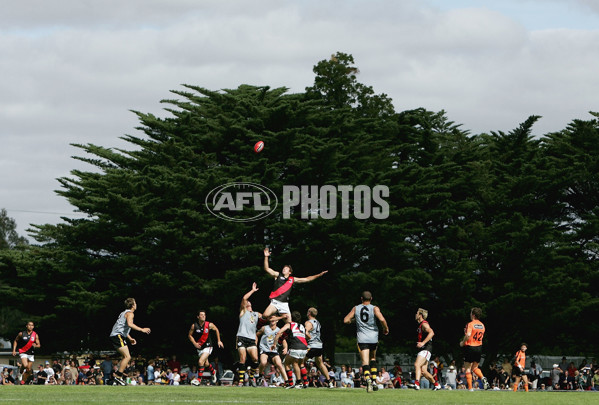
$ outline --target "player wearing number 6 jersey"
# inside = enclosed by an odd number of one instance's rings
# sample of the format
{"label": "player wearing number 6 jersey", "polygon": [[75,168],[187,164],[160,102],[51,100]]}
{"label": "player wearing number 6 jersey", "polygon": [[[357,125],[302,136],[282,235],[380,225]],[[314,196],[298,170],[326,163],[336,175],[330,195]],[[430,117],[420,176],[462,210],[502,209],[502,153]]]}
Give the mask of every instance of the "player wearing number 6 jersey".
{"label": "player wearing number 6 jersey", "polygon": [[376,352],[378,345],[378,328],[375,319],[379,320],[383,328],[383,334],[387,335],[389,331],[387,323],[379,308],[371,304],[372,298],[372,294],[368,291],[364,291],[361,296],[362,304],[355,306],[344,319],[344,324],[349,324],[355,319],[357,330],[357,342],[363,369],[363,374],[367,384],[367,392],[378,389],[375,380],[378,373],[376,361]]}
{"label": "player wearing number 6 jersey", "polygon": [[489,390],[489,384],[487,380],[483,375],[479,367],[482,351],[482,342],[485,332],[485,325],[479,320],[482,316],[482,309],[477,307],[471,309],[470,317],[472,321],[467,324],[464,337],[460,343],[463,348],[464,360],[464,365],[468,387],[469,391],[473,391],[472,384],[472,373],[473,373],[483,380],[484,388]]}

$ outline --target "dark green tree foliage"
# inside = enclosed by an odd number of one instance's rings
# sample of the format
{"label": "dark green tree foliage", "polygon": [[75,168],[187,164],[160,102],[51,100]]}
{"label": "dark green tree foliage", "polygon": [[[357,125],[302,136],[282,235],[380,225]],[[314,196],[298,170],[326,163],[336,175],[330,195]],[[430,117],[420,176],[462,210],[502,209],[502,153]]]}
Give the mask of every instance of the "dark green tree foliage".
{"label": "dark green tree foliage", "polygon": [[[35,285],[35,264],[30,257],[30,247],[26,238],[19,235],[16,230],[16,221],[9,217],[6,209],[0,209],[0,216],[0,336],[11,341],[17,333],[24,328],[27,321],[35,318],[35,303],[40,301],[35,292],[30,290],[29,286]],[[19,307],[19,304],[26,300],[32,303],[31,307]]]}
{"label": "dark green tree foliage", "polygon": [[[365,249],[355,249],[356,243],[367,243],[370,224],[352,220],[304,220],[297,209],[292,219],[281,220],[281,210],[263,221],[255,223],[231,223],[214,217],[205,209],[204,200],[209,191],[220,185],[235,181],[247,181],[265,185],[281,196],[283,185],[379,184],[377,177],[386,163],[365,157],[359,150],[382,150],[383,144],[373,147],[386,124],[379,105],[392,112],[390,100],[373,94],[372,89],[358,84],[353,76],[345,88],[357,98],[356,106],[333,107],[327,98],[333,87],[320,86],[303,94],[286,94],[285,89],[245,86],[219,93],[194,86],[185,86],[187,90],[174,92],[180,99],[166,100],[173,117],[164,119],[138,112],[144,137],[128,136],[124,138],[138,148],[131,151],[115,150],[94,145],[76,145],[91,157],[76,157],[96,167],[94,172],[73,171],[74,178],[60,178],[62,189],[58,192],[90,218],[66,220],[66,224],[57,226],[42,225],[37,235],[47,249],[63,256],[59,266],[68,270],[69,278],[58,311],[79,313],[82,330],[99,331],[84,338],[91,347],[99,347],[106,343],[102,331],[108,331],[126,296],[137,297],[140,308],[135,320],[153,327],[154,333],[145,339],[145,346],[161,347],[166,353],[191,348],[185,336],[198,308],[209,308],[209,316],[221,329],[230,348],[235,334],[239,301],[254,280],[260,283],[261,290],[253,300],[257,310],[265,309],[272,282],[262,269],[262,247],[268,243],[274,250],[273,266],[280,268],[286,262],[292,263],[299,277],[329,269],[331,274],[314,284],[297,287],[292,305],[330,306],[334,312],[323,311],[323,320],[331,324],[328,335],[331,340],[335,335],[335,320],[357,300],[342,302],[334,294],[323,299],[322,291],[338,290],[344,273],[363,262]],[[265,140],[267,149],[259,156],[251,148],[257,140]],[[347,80],[347,70],[339,70],[333,80]],[[71,342],[62,340],[63,345],[78,343],[83,338],[75,333]],[[57,315],[56,329],[62,329],[63,315]],[[334,58],[323,64],[341,65]]]}
{"label": "dark green tree foliage", "polygon": [[[555,196],[559,203],[552,206],[554,226],[559,232],[552,247],[547,265],[542,272],[546,286],[546,302],[554,308],[545,321],[546,331],[557,338],[553,341],[555,351],[562,343],[581,352],[588,352],[588,346],[599,337],[599,326],[591,319],[597,319],[599,307],[599,292],[596,286],[599,285],[599,128],[598,113],[590,112],[595,118],[587,121],[575,120],[569,124],[565,130],[547,135],[543,140],[543,152],[546,159],[546,170],[550,184],[549,191]],[[579,325],[585,336],[582,340],[579,334],[569,333],[572,324]]]}
{"label": "dark green tree foliage", "polygon": [[9,217],[5,208],[0,209],[0,250],[14,248],[18,246],[28,245],[27,239],[19,235],[16,230],[16,223],[14,219]]}
{"label": "dark green tree foliage", "polygon": [[[16,308],[28,308],[27,301],[44,302],[45,312],[32,312],[44,329],[45,346],[57,350],[108,348],[106,336],[126,296],[138,298],[137,324],[153,328],[151,336],[140,336],[140,349],[150,354],[194,354],[185,335],[199,308],[205,308],[221,331],[227,349],[219,354],[232,363],[240,299],[255,280],[261,289],[252,297],[255,311],[265,309],[273,282],[262,269],[262,248],[268,244],[273,252],[270,266],[277,270],[289,262],[300,278],[327,269],[329,273],[311,284],[296,285],[290,306],[304,313],[310,305],[319,308],[327,350],[354,351],[355,329],[340,322],[366,289],[372,291],[391,327],[391,335],[381,339],[381,352],[415,350],[414,313],[418,307],[428,308],[435,333],[435,352],[459,356],[457,345],[472,306],[482,306],[487,316],[486,354],[511,353],[521,340],[529,341],[532,353],[590,352],[598,330],[587,321],[597,317],[597,286],[599,141],[597,120],[573,122],[563,131],[540,138],[533,136],[534,115],[511,132],[472,135],[447,119],[445,113],[417,109],[396,113],[388,97],[357,81],[358,70],[351,55],[338,53],[314,66],[315,84],[299,94],[288,94],[286,89],[243,85],[233,90],[213,91],[189,85],[165,102],[171,115],[166,119],[138,112],[141,135],[124,137],[133,146],[127,151],[87,144],[75,146],[86,154],[75,158],[89,163],[93,171],[72,171],[72,177],[61,178],[59,194],[89,217],[36,227],[35,238],[44,244],[21,254],[2,255],[2,287]],[[209,191],[221,185],[240,181],[262,184],[281,197],[284,185],[388,185],[390,216],[384,220],[302,218],[301,208],[294,208],[286,220],[280,207],[268,218],[249,223],[224,221],[210,214],[203,203]],[[251,148],[258,139],[266,143],[265,151],[256,155]],[[27,284],[43,285],[42,291],[27,291]]]}

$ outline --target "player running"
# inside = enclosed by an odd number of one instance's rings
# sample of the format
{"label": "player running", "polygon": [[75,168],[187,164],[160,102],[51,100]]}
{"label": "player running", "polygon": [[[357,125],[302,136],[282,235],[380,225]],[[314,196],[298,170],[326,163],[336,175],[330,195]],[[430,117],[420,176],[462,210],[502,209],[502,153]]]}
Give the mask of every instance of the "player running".
{"label": "player running", "polygon": [[368,291],[364,291],[361,296],[362,303],[356,306],[348,313],[344,319],[344,324],[349,324],[355,319],[357,330],[357,342],[362,363],[363,373],[367,385],[366,392],[377,391],[378,387],[375,380],[377,376],[378,372],[376,360],[376,352],[378,345],[378,336],[379,330],[375,320],[378,319],[383,327],[383,334],[387,335],[389,331],[388,325],[379,308],[371,304],[372,298],[372,294]]}
{"label": "player running", "polygon": [[467,384],[469,391],[473,391],[472,382],[472,373],[476,374],[483,381],[484,389],[487,390],[490,388],[489,384],[479,367],[482,353],[482,342],[485,332],[485,326],[480,320],[482,313],[482,308],[475,307],[471,309],[470,316],[471,320],[467,325],[465,329],[465,335],[459,345],[463,348],[464,362]]}
{"label": "player running", "polygon": [[254,375],[258,372],[258,352],[256,332],[261,315],[259,312],[252,311],[252,305],[249,299],[254,292],[258,291],[257,284],[254,282],[250,291],[244,295],[241,302],[239,318],[239,325],[236,337],[236,343],[239,355],[239,368],[238,373],[239,381],[239,385],[242,386],[245,379],[245,374],[248,364],[250,368],[249,380],[255,385]]}
{"label": "player running", "polygon": [[34,323],[30,320],[26,325],[26,330],[18,333],[13,343],[13,347],[12,356],[17,356],[17,350],[22,364],[20,369],[21,377],[21,384],[25,384],[29,378],[33,376],[32,368],[34,360],[34,350],[41,347],[40,343],[39,336],[34,330]]}
{"label": "player running", "polygon": [[134,298],[127,298],[124,302],[126,309],[120,313],[114,325],[110,334],[110,339],[114,347],[122,357],[117,371],[115,372],[114,377],[115,382],[119,385],[127,385],[124,376],[124,372],[128,365],[131,359],[131,357],[127,341],[128,340],[131,345],[135,345],[137,343],[135,339],[130,336],[130,331],[131,329],[148,334],[152,333],[151,332],[150,328],[142,328],[137,326],[133,323],[134,313],[137,308],[136,302]]}
{"label": "player running", "polygon": [[328,371],[323,361],[323,344],[321,338],[321,324],[316,318],[318,312],[316,308],[312,307],[308,309],[307,315],[308,319],[305,323],[305,330],[310,335],[310,339],[308,341],[308,351],[303,363],[305,364],[308,359],[314,359],[316,365],[320,370],[323,376],[325,376],[325,382],[329,388],[334,388],[334,382],[330,380]]}
{"label": "player running", "polygon": [[[297,310],[291,314],[292,318],[292,322],[285,324],[277,333],[273,344],[271,350],[276,349],[276,344],[282,337],[288,341],[288,351],[283,350],[283,354],[286,355],[284,364],[287,369],[287,389],[292,388],[302,388],[307,385],[307,373],[303,365],[303,359],[305,358],[308,348],[307,340],[311,335],[306,334],[304,325],[301,324],[301,315]],[[293,374],[295,371],[296,383],[293,383]],[[302,385],[302,380],[305,383]],[[302,367],[304,371],[302,374]]]}
{"label": "player running", "polygon": [[216,383],[216,371],[209,362],[209,357],[213,350],[213,346],[210,331],[215,331],[218,348],[223,348],[224,346],[221,340],[219,330],[213,323],[206,321],[206,310],[199,310],[197,318],[199,320],[192,324],[188,333],[188,338],[196,349],[199,357],[198,365],[198,378],[201,382],[203,378],[203,374],[206,368],[207,368],[211,375],[211,379],[212,383]]}
{"label": "player running", "polygon": [[517,391],[521,380],[523,380],[523,383],[525,391],[528,392],[528,378],[524,371],[525,366],[527,345],[526,343],[522,343],[520,349],[515,356],[514,366],[512,372],[514,378],[513,389],[514,392]]}
{"label": "player running", "polygon": [[291,290],[295,283],[305,283],[310,282],[326,274],[329,271],[324,271],[318,274],[302,278],[296,277],[292,277],[292,269],[290,265],[285,265],[280,272],[275,271],[269,267],[269,258],[271,254],[269,248],[264,248],[264,268],[267,273],[275,278],[274,288],[269,297],[271,302],[262,315],[262,319],[266,320],[277,311],[280,315],[284,316],[287,323],[292,321],[288,302]]}
{"label": "player running", "polygon": [[432,351],[432,339],[434,335],[434,331],[426,320],[428,316],[428,311],[424,309],[420,308],[417,311],[415,318],[419,325],[417,330],[418,334],[418,340],[416,345],[419,350],[415,363],[415,380],[414,384],[409,384],[408,387],[418,390],[420,389],[420,380],[422,375],[434,385],[433,390],[440,390],[441,386],[427,370],[427,365],[430,360]]}

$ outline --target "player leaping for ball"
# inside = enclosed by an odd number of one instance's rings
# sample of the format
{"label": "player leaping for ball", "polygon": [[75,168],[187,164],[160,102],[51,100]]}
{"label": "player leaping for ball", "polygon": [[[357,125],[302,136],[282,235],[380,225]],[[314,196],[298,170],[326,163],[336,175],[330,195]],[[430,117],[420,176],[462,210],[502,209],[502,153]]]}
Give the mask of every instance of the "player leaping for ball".
{"label": "player leaping for ball", "polygon": [[269,267],[269,258],[271,254],[269,248],[264,248],[264,270],[270,275],[275,278],[274,288],[269,297],[271,302],[262,315],[262,320],[268,320],[270,316],[277,312],[284,317],[286,323],[292,322],[291,315],[288,302],[291,290],[294,283],[305,283],[310,282],[326,274],[329,271],[323,271],[315,275],[300,278],[298,277],[292,277],[292,269],[290,265],[285,265],[280,273]]}

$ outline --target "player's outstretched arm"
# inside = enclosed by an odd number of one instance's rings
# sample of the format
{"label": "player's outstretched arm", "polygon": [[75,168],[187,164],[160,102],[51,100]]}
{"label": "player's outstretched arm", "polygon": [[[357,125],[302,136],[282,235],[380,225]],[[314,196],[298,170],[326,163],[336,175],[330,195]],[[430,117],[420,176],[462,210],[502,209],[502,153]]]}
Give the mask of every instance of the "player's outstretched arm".
{"label": "player's outstretched arm", "polygon": [[310,282],[320,277],[321,277],[329,271],[321,271],[323,272],[314,275],[302,278],[294,278],[295,282],[298,283],[305,283]]}
{"label": "player's outstretched arm", "polygon": [[278,277],[279,273],[270,268],[269,263],[270,252],[269,248],[265,248],[264,251],[264,269],[267,273],[273,277]]}
{"label": "player's outstretched arm", "polygon": [[344,321],[345,324],[351,324],[351,323],[355,316],[355,307],[353,307],[351,311],[345,316]]}
{"label": "player's outstretched arm", "polygon": [[245,309],[248,301],[251,295],[255,292],[259,290],[256,283],[254,282],[250,291],[243,296],[240,307],[240,318],[245,313]]}

